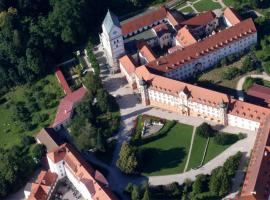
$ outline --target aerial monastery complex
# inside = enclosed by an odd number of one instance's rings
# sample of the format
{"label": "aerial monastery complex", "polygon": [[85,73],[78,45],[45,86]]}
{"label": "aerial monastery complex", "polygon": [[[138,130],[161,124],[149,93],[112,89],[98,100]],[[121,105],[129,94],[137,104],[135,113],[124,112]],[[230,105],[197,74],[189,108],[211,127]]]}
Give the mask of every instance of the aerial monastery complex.
{"label": "aerial monastery complex", "polygon": [[270,150],[269,125],[270,115],[270,109],[236,99],[226,94],[183,82],[186,79],[200,73],[216,64],[223,58],[233,54],[248,51],[251,45],[257,44],[257,31],[252,19],[241,20],[233,8],[226,8],[223,13],[218,15],[211,11],[205,12],[186,20],[182,15],[162,7],[156,10],[152,10],[138,16],[119,22],[118,17],[109,10],[102,25],[102,31],[100,39],[109,64],[113,66],[119,66],[121,72],[126,78],[131,88],[140,95],[142,105],[158,107],[175,112],[180,115],[201,117],[206,120],[227,126],[228,125],[258,132],[241,194],[241,199],[268,199],[270,191],[270,176],[269,172]]}

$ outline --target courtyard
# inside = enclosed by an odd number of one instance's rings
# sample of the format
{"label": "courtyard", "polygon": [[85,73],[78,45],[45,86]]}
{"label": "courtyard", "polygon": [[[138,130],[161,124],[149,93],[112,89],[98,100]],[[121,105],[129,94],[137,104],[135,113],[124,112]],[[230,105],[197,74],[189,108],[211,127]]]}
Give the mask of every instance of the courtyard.
{"label": "courtyard", "polygon": [[164,126],[159,130],[157,132],[147,136],[142,135],[145,125],[145,120],[147,123],[151,120],[155,121],[162,120],[161,118],[145,115],[141,115],[137,117],[136,128],[133,132],[131,142],[138,148],[143,167],[142,170],[142,175],[149,176],[156,176],[182,173],[191,169],[196,169],[201,167],[209,161],[213,159],[227,149],[231,145],[220,145],[214,142],[214,138],[211,137],[207,139],[195,134],[196,127],[170,120],[163,120]]}

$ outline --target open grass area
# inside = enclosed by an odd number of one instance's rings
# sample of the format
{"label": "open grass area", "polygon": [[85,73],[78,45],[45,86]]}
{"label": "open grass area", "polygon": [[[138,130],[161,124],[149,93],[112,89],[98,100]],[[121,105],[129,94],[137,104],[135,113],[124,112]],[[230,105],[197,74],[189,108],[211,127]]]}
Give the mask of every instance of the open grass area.
{"label": "open grass area", "polygon": [[223,75],[228,69],[236,67],[236,68],[241,69],[242,65],[243,62],[246,56],[243,56],[241,59],[231,64],[225,66],[217,67],[212,67],[198,75],[196,79],[191,78],[191,79],[186,80],[192,84],[196,84],[196,85],[211,89],[225,93],[232,95],[236,95],[236,91],[235,89],[239,80],[244,76],[252,74],[256,74],[256,71],[248,72],[241,75],[237,76],[231,80],[228,80],[224,79]]}
{"label": "open grass area", "polygon": [[139,145],[139,150],[145,152],[144,155],[143,169],[142,174],[148,176],[161,175],[174,174],[183,172],[186,163],[192,135],[193,127],[188,125],[178,123],[172,127],[168,132],[158,139],[155,140],[140,146]]}
{"label": "open grass area", "polygon": [[[200,135],[195,135],[195,136],[191,153],[191,156],[189,161],[187,170],[193,169],[199,167],[202,161],[206,145],[207,145],[207,140],[209,139],[199,136]],[[202,162],[203,165],[217,156],[230,146],[231,145],[222,145],[218,144],[215,142],[213,137],[211,138],[210,138],[206,153],[203,163]]]}
{"label": "open grass area", "polygon": [[[42,128],[51,124],[54,119],[59,100],[63,93],[55,76],[56,75],[48,75],[48,76],[35,83],[31,85],[27,85],[21,86],[11,89],[11,91],[1,98],[0,109],[1,116],[0,121],[0,147],[5,148],[9,148],[13,146],[18,143],[23,136],[28,135],[34,135]],[[55,105],[47,109],[40,109],[39,111],[30,113],[33,117],[41,114],[45,114],[49,117],[45,121],[41,122],[36,122],[32,130],[28,131],[23,130],[19,122],[18,121],[14,121],[13,116],[12,108],[15,106],[16,102],[23,101],[25,100],[25,92],[27,91],[29,92],[31,87],[38,86],[44,94],[51,93],[55,94],[56,100]],[[49,101],[45,103],[50,103]]]}
{"label": "open grass area", "polygon": [[189,13],[196,12],[189,6],[186,7],[182,9],[179,10],[183,13]]}
{"label": "open grass area", "polygon": [[227,6],[233,6],[235,1],[236,0],[223,0],[223,3]]}
{"label": "open grass area", "polygon": [[201,136],[196,134],[194,140],[192,149],[191,154],[191,158],[190,158],[187,170],[198,167],[201,163],[205,149],[207,142],[207,138],[201,137]]}
{"label": "open grass area", "polygon": [[206,154],[205,159],[203,164],[205,164],[209,161],[216,157],[217,156],[229,147],[231,145],[219,145],[214,142],[214,138],[211,138],[209,142],[208,148]]}
{"label": "open grass area", "polygon": [[217,9],[221,9],[222,8],[220,4],[216,2],[214,2],[211,0],[202,0],[194,4],[194,7],[200,12],[211,10]]}

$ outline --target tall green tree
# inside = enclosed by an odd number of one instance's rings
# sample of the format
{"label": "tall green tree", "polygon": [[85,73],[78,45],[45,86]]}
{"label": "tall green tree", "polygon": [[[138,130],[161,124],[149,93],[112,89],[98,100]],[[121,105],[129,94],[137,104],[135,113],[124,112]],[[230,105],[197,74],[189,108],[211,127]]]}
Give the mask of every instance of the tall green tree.
{"label": "tall green tree", "polygon": [[137,173],[138,167],[138,161],[136,156],[136,152],[135,148],[131,146],[128,142],[124,142],[121,147],[120,153],[119,154],[119,158],[117,161],[117,165],[119,169],[123,172],[127,174],[132,174]]}

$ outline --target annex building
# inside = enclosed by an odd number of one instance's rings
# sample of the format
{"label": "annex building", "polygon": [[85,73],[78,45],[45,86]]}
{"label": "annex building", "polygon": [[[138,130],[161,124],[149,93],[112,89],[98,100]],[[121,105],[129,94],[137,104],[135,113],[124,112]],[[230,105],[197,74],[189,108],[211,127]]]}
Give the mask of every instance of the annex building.
{"label": "annex building", "polygon": [[41,171],[34,183],[28,183],[25,189],[24,193],[27,200],[46,200],[51,199],[53,193],[56,187],[58,181],[65,177],[69,179],[69,180],[80,193],[85,200],[114,200],[119,199],[108,189],[108,182],[103,174],[89,166],[87,162],[83,159],[78,151],[73,147],[69,144],[65,143],[46,154],[49,166],[49,171]]}
{"label": "annex building", "polygon": [[[233,8],[226,8],[222,15],[217,16],[213,11],[204,12],[187,20],[181,15],[162,7],[157,10],[151,11],[127,20],[123,22],[119,22],[118,18],[109,11],[106,16],[102,26],[103,32],[100,36],[102,45],[108,57],[114,60],[114,64],[118,64],[121,72],[126,78],[131,88],[140,95],[142,104],[165,109],[176,112],[181,115],[201,117],[207,121],[212,121],[219,124],[233,126],[258,132],[251,157],[240,199],[249,200],[260,200],[269,199],[270,189],[270,139],[269,135],[270,127],[270,109],[233,98],[226,94],[183,82],[183,80],[214,66],[223,58],[232,54],[248,51],[250,46],[257,43],[257,31],[252,19],[241,20]],[[162,55],[157,55],[155,49],[165,47],[168,51]],[[116,40],[113,35],[117,35]]]}

